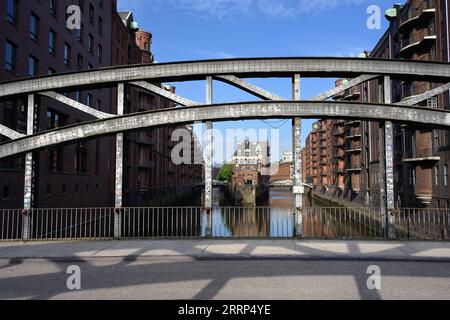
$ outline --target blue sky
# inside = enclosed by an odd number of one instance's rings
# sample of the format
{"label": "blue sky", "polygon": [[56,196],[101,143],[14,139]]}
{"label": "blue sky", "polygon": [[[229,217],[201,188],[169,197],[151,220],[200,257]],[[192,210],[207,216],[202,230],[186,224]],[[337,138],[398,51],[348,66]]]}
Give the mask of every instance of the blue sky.
{"label": "blue sky", "polygon": [[[369,30],[365,24],[369,16],[367,9],[369,5],[378,5],[383,12],[398,1],[382,0],[118,0],[119,11],[132,10],[136,20],[142,29],[152,32],[153,36],[152,50],[158,62],[241,57],[326,56],[353,57],[366,50],[371,50],[389,25],[383,16],[380,30]],[[214,97],[215,103],[257,99],[227,85],[215,82]],[[284,97],[291,98],[290,79],[250,79],[249,81]],[[302,99],[307,99],[333,86],[335,79],[303,79],[302,84]],[[178,94],[200,102],[205,102],[204,81],[176,84]],[[227,128],[271,128],[261,121],[239,122],[218,123],[214,126],[223,131]],[[289,121],[280,128],[281,142],[281,151],[291,149],[291,125]],[[311,129],[312,120],[303,120],[303,142]],[[272,120],[273,125],[280,126],[279,122]]]}

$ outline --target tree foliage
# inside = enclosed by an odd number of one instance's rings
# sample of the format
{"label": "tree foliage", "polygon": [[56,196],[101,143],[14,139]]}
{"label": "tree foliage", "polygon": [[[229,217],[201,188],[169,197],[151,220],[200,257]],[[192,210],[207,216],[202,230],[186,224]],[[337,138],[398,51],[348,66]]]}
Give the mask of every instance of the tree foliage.
{"label": "tree foliage", "polygon": [[218,181],[229,182],[231,183],[232,175],[233,164],[224,164],[220,170],[218,174],[217,179]]}

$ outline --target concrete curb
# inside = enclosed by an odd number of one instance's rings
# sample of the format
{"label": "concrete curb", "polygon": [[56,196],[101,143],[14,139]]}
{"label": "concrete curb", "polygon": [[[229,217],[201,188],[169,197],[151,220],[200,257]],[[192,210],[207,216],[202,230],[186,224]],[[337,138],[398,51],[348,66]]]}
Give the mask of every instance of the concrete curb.
{"label": "concrete curb", "polygon": [[264,261],[349,261],[386,262],[412,262],[435,263],[450,263],[450,258],[444,257],[431,257],[377,256],[359,256],[337,255],[306,255],[302,256],[292,255],[239,255],[209,254],[207,255],[165,255],[143,256],[88,256],[82,257],[78,256],[56,257],[47,256],[37,257],[0,257],[0,261],[9,261],[12,263],[19,263],[23,261],[53,261],[62,263],[67,262],[85,262],[91,260],[121,260],[125,262],[163,260],[178,260],[201,261],[243,261],[247,260]]}

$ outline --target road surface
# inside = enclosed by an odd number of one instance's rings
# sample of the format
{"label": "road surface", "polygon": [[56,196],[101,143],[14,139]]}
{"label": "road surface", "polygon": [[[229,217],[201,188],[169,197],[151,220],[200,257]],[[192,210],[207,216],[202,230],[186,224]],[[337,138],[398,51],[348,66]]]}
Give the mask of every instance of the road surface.
{"label": "road surface", "polygon": [[[0,259],[0,299],[226,299],[238,300],[255,299],[420,299],[450,299],[450,262],[375,261],[303,260],[275,258],[243,259],[176,257],[146,257],[142,258],[112,258],[54,259]],[[372,265],[380,266],[381,274],[381,290],[369,290],[367,286],[367,268]],[[74,275],[66,273],[69,266],[79,267],[81,290],[69,290],[67,286],[68,278]],[[71,277],[69,283],[76,283]]]}

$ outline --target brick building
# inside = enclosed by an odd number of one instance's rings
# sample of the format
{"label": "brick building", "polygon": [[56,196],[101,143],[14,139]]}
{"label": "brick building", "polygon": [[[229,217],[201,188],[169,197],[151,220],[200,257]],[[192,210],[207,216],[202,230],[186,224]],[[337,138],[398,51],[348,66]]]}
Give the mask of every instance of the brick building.
{"label": "brick building", "polygon": [[[118,14],[115,0],[104,1],[84,0],[32,1],[6,0],[0,2],[0,30],[0,40],[4,53],[1,57],[0,81],[6,81],[27,77],[82,70],[132,63],[150,63],[154,60],[151,51],[151,34],[137,29],[131,13]],[[105,137],[35,152],[35,190],[32,204],[37,207],[88,207],[111,206],[114,202],[115,137]],[[155,185],[167,187],[166,182],[170,185],[187,185],[194,181],[201,181],[201,167],[183,167],[174,171],[167,163],[170,156],[169,129],[165,128],[152,131],[156,134],[145,132],[127,134],[125,144],[125,205],[140,205],[149,200],[149,187]],[[92,117],[46,97],[36,95],[35,133],[92,119]],[[0,161],[0,208],[19,208],[23,206],[24,157],[20,156]],[[109,113],[116,113],[116,89],[92,90],[59,93],[96,109]],[[17,131],[24,133],[26,129],[26,97],[19,97],[14,101],[1,102],[0,122]],[[126,113],[153,108],[174,107],[170,102],[133,88],[127,88]],[[81,30],[70,31],[66,27],[66,7],[73,4],[80,5],[82,12]],[[160,169],[158,162],[152,163],[147,161],[154,152],[164,157],[165,167]],[[136,145],[148,145],[147,150],[139,150]],[[132,142],[136,135],[140,137],[136,143]],[[0,142],[5,141],[6,137],[0,137]]]}
{"label": "brick building", "polygon": [[[425,207],[450,208],[449,166],[450,162],[450,131],[395,123],[394,134],[394,184],[396,206],[405,207]],[[390,26],[373,50],[365,55],[371,58],[423,60],[450,62],[450,31],[449,26],[450,4],[448,0],[409,0],[403,5],[396,5],[389,15]],[[335,159],[342,169],[342,163],[336,152],[345,152],[345,174],[343,194],[334,196],[363,205],[378,206],[380,202],[379,169],[379,133],[380,127],[378,123],[359,121],[344,121],[344,131],[341,126],[336,126],[337,120],[332,121],[338,142],[334,145]],[[350,89],[334,98],[338,100],[345,100],[367,102],[383,102],[382,87],[382,80],[373,80]],[[393,104],[436,87],[442,84],[393,80],[392,85]],[[420,103],[420,107],[450,109],[449,92]],[[304,158],[308,165],[317,132],[313,129],[304,151]],[[317,175],[311,175],[313,162],[310,167],[304,167],[319,191],[323,181],[315,180]],[[341,178],[342,170],[338,170],[338,174],[334,174],[334,186]],[[333,147],[329,144],[327,153],[333,153]],[[341,139],[346,141],[342,149]],[[337,85],[347,80],[339,80]],[[325,123],[329,120],[324,120],[319,123]]]}

